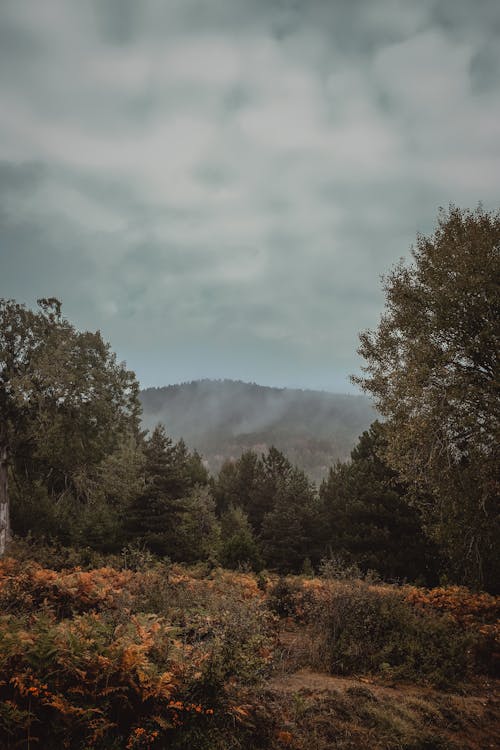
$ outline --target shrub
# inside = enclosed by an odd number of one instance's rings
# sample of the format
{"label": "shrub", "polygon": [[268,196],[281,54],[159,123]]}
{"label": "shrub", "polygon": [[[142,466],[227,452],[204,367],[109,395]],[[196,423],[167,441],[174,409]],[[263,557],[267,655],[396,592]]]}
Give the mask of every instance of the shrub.
{"label": "shrub", "polygon": [[299,588],[299,584],[295,581],[284,577],[280,577],[277,582],[270,591],[268,597],[268,605],[270,610],[281,617],[292,617],[296,613],[297,595]]}
{"label": "shrub", "polygon": [[375,583],[380,581],[380,576],[375,570],[368,570],[365,574],[356,562],[347,562],[346,559],[339,555],[333,555],[322,558],[319,568],[320,575],[323,579],[330,580],[364,580],[369,583]]}
{"label": "shrub", "polygon": [[72,750],[122,748],[127,750],[171,748],[226,748],[225,739],[232,733],[237,748],[235,724],[242,711],[236,691],[240,683],[255,684],[266,672],[271,654],[272,621],[255,582],[247,576],[221,574],[216,580],[191,578],[174,566],[158,565],[143,571],[105,569],[55,571],[7,559],[0,561],[0,689],[0,747],[10,750],[19,747],[68,748]]}
{"label": "shrub", "polygon": [[82,546],[77,548],[63,545],[58,542],[36,538],[29,535],[25,538],[15,537],[9,545],[9,554],[19,562],[30,563],[34,561],[40,566],[54,570],[60,570],[77,567],[87,570],[108,566],[116,568],[124,567],[121,555],[102,553],[90,548]]}
{"label": "shrub", "polygon": [[332,586],[327,603],[318,608],[313,626],[315,636],[319,644],[319,658],[331,673],[347,674],[359,672],[379,672],[395,678],[420,680],[445,687],[455,683],[465,677],[470,666],[473,640],[471,635],[463,632],[452,619],[444,615],[428,612],[420,612],[405,601],[399,590],[388,587],[374,587],[360,581],[337,582]]}
{"label": "shrub", "polygon": [[119,623],[95,613],[82,615],[58,622],[49,612],[32,616],[28,621],[5,615],[0,621],[0,697],[4,704],[0,726],[1,747],[16,747],[28,738],[38,746],[46,748],[109,747],[118,742],[118,746],[127,748],[146,747],[145,738],[151,746],[157,738],[165,738],[186,721],[207,722],[213,717],[214,707],[193,702],[189,696],[189,687],[199,666],[194,659],[188,661],[179,643],[170,637],[168,624],[160,618],[145,615],[132,617],[128,623]]}
{"label": "shrub", "polygon": [[484,672],[497,677],[500,672],[500,597],[483,592],[473,592],[465,587],[453,586],[425,589],[407,585],[404,590],[405,598],[418,609],[424,612],[435,611],[445,613],[451,618],[464,630],[474,635],[474,652],[475,667],[480,672]]}
{"label": "shrub", "polygon": [[307,623],[313,617],[323,597],[324,584],[318,579],[303,579],[292,577],[281,577],[270,590],[268,596],[268,606],[271,611],[280,617],[291,618],[298,623]]}
{"label": "shrub", "polygon": [[[152,567],[157,559],[150,551],[144,543],[139,541],[136,541],[125,546],[121,552],[121,556],[123,567],[136,571],[141,571]],[[169,558],[165,558],[166,564],[170,562]]]}

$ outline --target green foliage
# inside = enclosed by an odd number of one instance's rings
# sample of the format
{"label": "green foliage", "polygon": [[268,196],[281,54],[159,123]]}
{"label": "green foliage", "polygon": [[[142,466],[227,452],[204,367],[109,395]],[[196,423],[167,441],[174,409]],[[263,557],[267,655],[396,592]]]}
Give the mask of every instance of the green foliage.
{"label": "green foliage", "polygon": [[[125,434],[139,440],[139,418],[138,385],[133,373],[120,364],[99,333],[77,331],[62,315],[60,302],[55,299],[39,300],[39,310],[35,312],[11,300],[1,299],[0,304],[0,505],[0,517],[9,503],[9,483],[12,487],[14,531],[25,533],[29,530],[39,534],[50,533],[66,542],[76,541],[76,529],[72,527],[70,516],[78,516],[78,508],[94,496],[95,470],[104,459],[116,450]],[[0,555],[5,541],[5,529],[0,529]]]}
{"label": "green foliage", "polygon": [[[146,544],[150,551],[159,556],[168,556],[172,559],[199,559],[194,555],[198,553],[205,557],[209,554],[206,545],[216,545],[217,529],[212,505],[206,492],[194,492],[195,484],[200,478],[206,478],[200,457],[189,452],[184,442],[174,443],[160,424],[144,442],[144,477],[141,491],[133,497],[128,507],[125,525],[126,537],[130,540],[138,539]],[[209,531],[209,542],[199,537],[199,531]],[[194,549],[188,549],[191,543]]]}
{"label": "green foliage", "polygon": [[213,491],[219,513],[223,513],[231,507],[241,507],[246,514],[254,531],[259,532],[262,518],[273,499],[263,495],[261,487],[263,471],[263,465],[257,454],[252,451],[247,451],[236,461],[229,461],[223,464],[216,481],[213,482]]}
{"label": "green foliage", "polygon": [[13,301],[0,300],[0,405],[8,444],[14,470],[44,478],[51,493],[61,492],[74,479],[76,470],[97,463],[116,447],[120,436],[127,430],[137,431],[139,414],[138,387],[135,376],[116,361],[116,357],[98,333],[79,332],[62,316],[60,303],[56,300],[39,300],[39,312],[33,312]]}
{"label": "green foliage", "polygon": [[[136,571],[141,571],[146,570],[152,567],[157,559],[150,551],[144,543],[139,541],[126,544],[121,551],[121,559],[124,568]],[[164,562],[169,561],[166,557]]]}
{"label": "green foliage", "polygon": [[500,556],[496,542],[500,533],[500,519],[498,507],[498,437],[500,429],[498,378],[498,354],[500,347],[500,213],[486,213],[481,207],[474,211],[462,210],[452,206],[448,212],[441,211],[435,233],[431,237],[418,236],[411,265],[400,264],[385,278],[386,309],[376,330],[362,332],[359,352],[365,359],[365,376],[354,379],[374,397],[377,408],[387,419],[387,460],[409,485],[416,488],[415,501],[424,517],[428,529],[447,552],[449,573],[453,578],[479,586],[496,587],[500,578]]}
{"label": "green foliage", "polygon": [[8,548],[8,553],[21,562],[29,563],[35,560],[44,567],[53,569],[58,571],[64,569],[77,567],[84,570],[103,567],[107,565],[118,568],[127,567],[120,555],[99,552],[88,546],[71,547],[62,545],[57,541],[52,540],[48,541],[42,537],[34,536],[29,534],[25,537],[14,537]]}
{"label": "green foliage", "polygon": [[106,502],[110,507],[121,511],[128,506],[137,495],[142,491],[144,484],[144,477],[145,459],[142,441],[137,440],[131,434],[125,434],[116,449],[104,458],[95,469],[95,474],[93,494]]}
{"label": "green foliage", "polygon": [[424,534],[418,513],[409,503],[408,490],[397,478],[396,474],[383,459],[386,446],[385,426],[376,421],[362,436],[352,452],[352,461],[347,464],[339,464],[330,470],[329,476],[321,486],[320,494],[324,507],[324,516],[328,529],[328,545],[337,557],[341,557],[347,565],[356,564],[366,573],[369,569],[375,571],[385,580],[418,579],[429,584],[437,582],[438,550]]}
{"label": "green foliage", "polygon": [[[272,446],[268,452],[260,457],[251,452],[245,453],[236,461],[224,465],[217,479],[213,483],[213,492],[220,509],[225,510],[231,507],[240,508],[246,515],[259,546],[259,555],[267,565],[280,571],[299,571],[308,556],[313,562],[318,562],[321,554],[321,530],[317,523],[319,516],[319,506],[314,487],[303,471],[293,466],[283,454]],[[238,535],[231,534],[226,544],[226,559],[240,555],[236,548],[251,545],[249,530],[242,529],[240,522]]]}
{"label": "green foliage", "polygon": [[181,515],[176,531],[175,550],[171,550],[173,559],[188,563],[205,560],[214,560],[218,557],[220,545],[220,526],[215,515],[215,503],[207,487],[199,487],[194,488],[184,502],[184,509]]}
{"label": "green foliage", "polygon": [[323,663],[332,673],[349,674],[359,672],[378,672],[388,676],[405,679],[420,680],[445,687],[452,685],[465,678],[472,666],[472,637],[464,632],[451,618],[417,610],[405,601],[400,592],[386,587],[372,587],[360,581],[335,583],[326,602],[322,601],[314,619],[314,627]]}
{"label": "green foliage", "polygon": [[260,570],[263,564],[254,535],[246,514],[240,507],[230,506],[221,519],[221,530],[222,542],[220,554],[220,561],[224,567],[235,569],[247,566],[256,571]]}
{"label": "green foliage", "polygon": [[280,617],[294,617],[297,612],[297,600],[300,590],[300,584],[293,580],[284,576],[280,577],[270,590],[268,596],[268,605],[271,611]]}
{"label": "green foliage", "polygon": [[347,563],[345,559],[340,555],[335,555],[331,555],[322,559],[319,566],[319,573],[321,577],[327,580],[361,580],[365,577],[357,563]]}
{"label": "green foliage", "polygon": [[318,537],[322,533],[319,523],[319,508],[313,487],[303,472],[291,467],[276,478],[274,486],[274,503],[272,509],[265,515],[261,532],[263,555],[267,565],[281,572],[300,572],[306,558],[318,561]]}

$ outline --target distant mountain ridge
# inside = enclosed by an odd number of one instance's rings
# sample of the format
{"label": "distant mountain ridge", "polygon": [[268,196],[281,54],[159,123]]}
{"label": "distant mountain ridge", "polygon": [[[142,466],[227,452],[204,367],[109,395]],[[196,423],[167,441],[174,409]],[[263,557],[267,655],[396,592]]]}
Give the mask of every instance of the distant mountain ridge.
{"label": "distant mountain ridge", "polygon": [[143,409],[143,425],[149,429],[159,422],[163,423],[169,435],[176,439],[183,438],[190,447],[198,450],[206,459],[211,470],[217,472],[224,460],[239,457],[244,450],[252,449],[261,452],[274,445],[318,482],[326,475],[329,466],[348,457],[359,436],[378,415],[366,397],[360,395],[338,394],[320,391],[270,387],[230,380],[200,380],[180,384],[142,390],[140,396]]}

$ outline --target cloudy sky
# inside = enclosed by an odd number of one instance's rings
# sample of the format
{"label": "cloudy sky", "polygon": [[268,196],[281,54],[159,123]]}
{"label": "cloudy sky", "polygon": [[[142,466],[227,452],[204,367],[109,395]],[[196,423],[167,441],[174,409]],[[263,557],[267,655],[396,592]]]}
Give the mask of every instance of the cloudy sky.
{"label": "cloudy sky", "polygon": [[499,207],[500,166],[500,5],[493,0],[203,0],[0,0],[0,294],[33,305],[40,296],[59,296],[67,316],[81,329],[99,329],[146,387],[206,377],[226,377],[272,384],[349,391],[348,374],[358,369],[357,333],[376,324],[384,305],[379,276],[408,251],[418,232],[431,232],[439,205]]}

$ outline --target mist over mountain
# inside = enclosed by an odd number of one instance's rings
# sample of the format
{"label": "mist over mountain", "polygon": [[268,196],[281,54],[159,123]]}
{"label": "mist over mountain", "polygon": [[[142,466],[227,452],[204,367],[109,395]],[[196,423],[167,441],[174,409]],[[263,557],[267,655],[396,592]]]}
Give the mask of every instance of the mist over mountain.
{"label": "mist over mountain", "polygon": [[212,471],[217,472],[224,460],[239,457],[243,451],[250,449],[264,453],[272,444],[286,454],[289,459],[305,470],[314,480],[319,481],[325,476],[331,464],[348,457],[359,436],[378,415],[365,396],[346,394],[334,394],[329,392],[270,387],[230,380],[200,380],[186,383],[142,390],[140,396],[143,409],[143,425],[149,429],[161,422],[174,439],[184,438],[189,447],[201,452]]}

